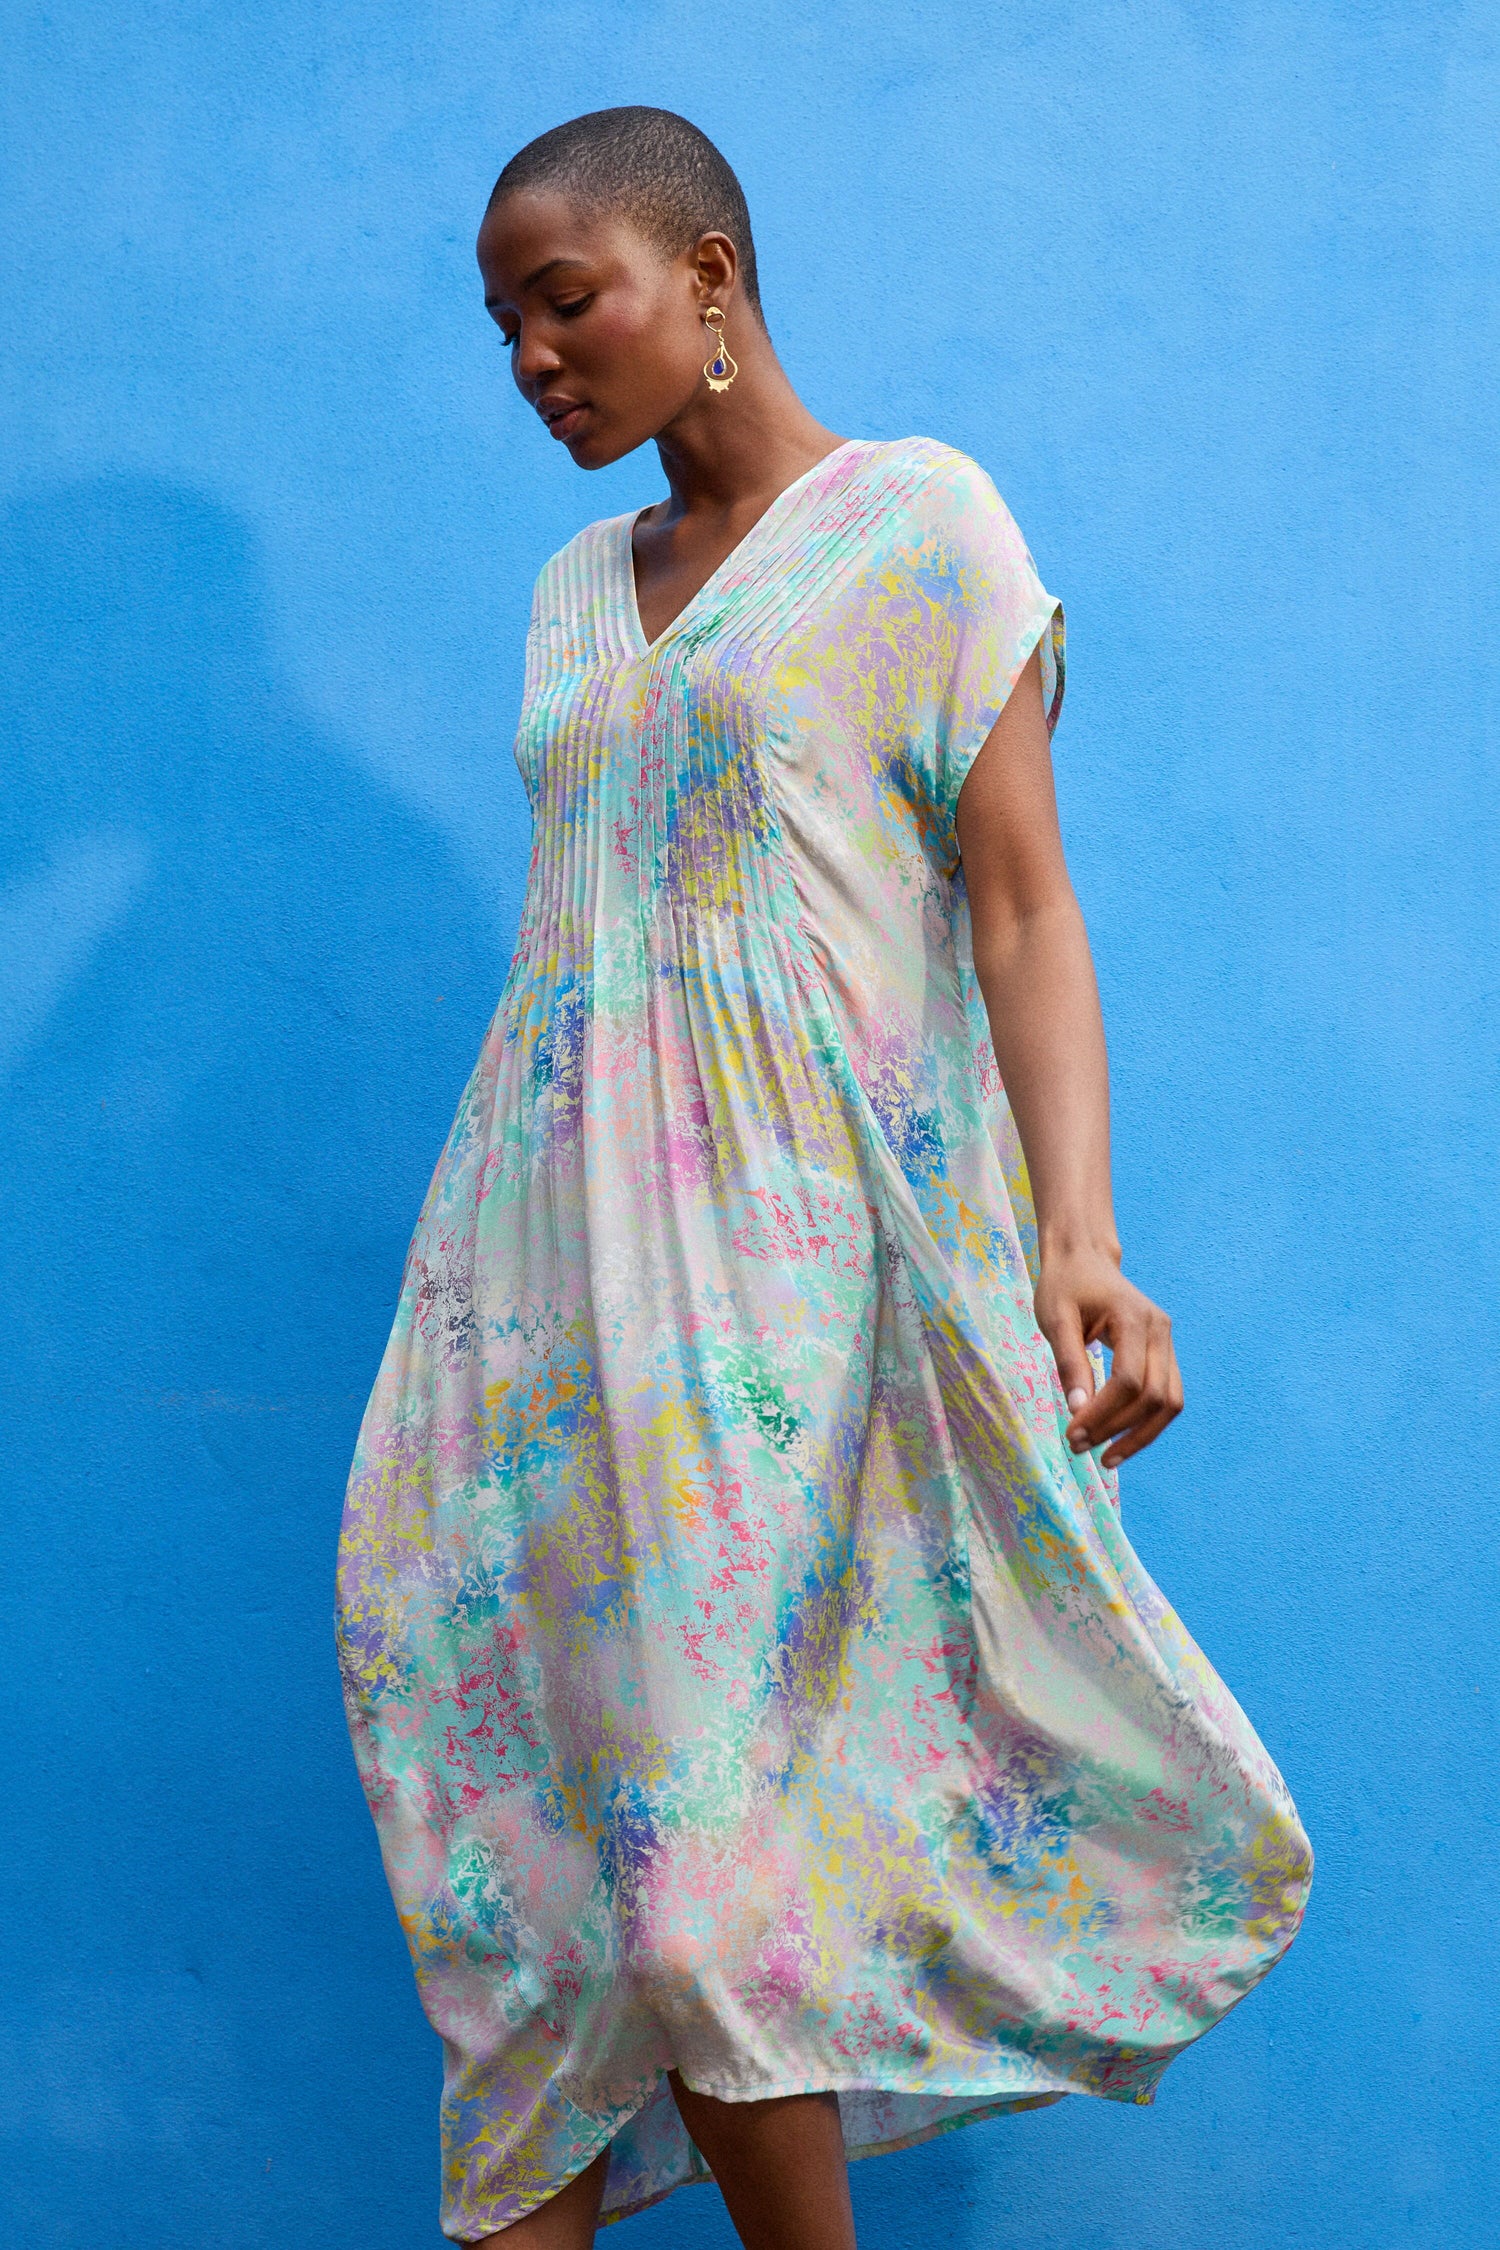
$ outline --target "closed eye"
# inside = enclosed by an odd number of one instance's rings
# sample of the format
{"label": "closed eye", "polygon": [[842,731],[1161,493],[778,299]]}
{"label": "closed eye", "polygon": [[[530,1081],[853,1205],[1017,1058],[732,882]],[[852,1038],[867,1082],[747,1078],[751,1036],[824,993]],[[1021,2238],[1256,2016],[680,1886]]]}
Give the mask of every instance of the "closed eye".
{"label": "closed eye", "polygon": [[575,318],[584,311],[593,300],[591,292],[575,300],[560,302],[554,301],[554,308],[560,317],[567,319]]}

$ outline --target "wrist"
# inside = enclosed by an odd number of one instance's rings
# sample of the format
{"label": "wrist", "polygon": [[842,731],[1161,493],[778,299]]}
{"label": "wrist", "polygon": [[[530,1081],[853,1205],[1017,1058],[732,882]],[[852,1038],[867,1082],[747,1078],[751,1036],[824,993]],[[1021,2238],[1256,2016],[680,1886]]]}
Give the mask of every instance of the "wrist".
{"label": "wrist", "polygon": [[1042,1265],[1102,1258],[1118,1270],[1122,1264],[1122,1247],[1112,1224],[1090,1224],[1074,1221],[1060,1221],[1038,1226],[1038,1251]]}

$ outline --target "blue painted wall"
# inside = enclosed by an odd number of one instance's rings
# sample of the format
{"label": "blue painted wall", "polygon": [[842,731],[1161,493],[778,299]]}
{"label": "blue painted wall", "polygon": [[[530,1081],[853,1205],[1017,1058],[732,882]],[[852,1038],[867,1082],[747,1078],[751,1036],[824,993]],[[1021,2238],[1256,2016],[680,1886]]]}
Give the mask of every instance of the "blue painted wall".
{"label": "blue painted wall", "polygon": [[[844,433],[942,435],[992,470],[1071,615],[1071,687],[1058,757],[1070,851],[1099,952],[1116,1067],[1121,1218],[1133,1269],[1177,1314],[1191,1412],[1126,1484],[1133,1537],[1283,1762],[1321,1855],[1312,1919],[1282,1971],[1170,2076],[1154,2112],[1082,2104],[977,2128],[855,2174],[869,2250],[1112,2250],[1479,2245],[1494,2209],[1496,1242],[1496,433],[1500,18],[1469,0],[1077,0],[674,3],[18,0],[6,16],[0,676],[5,1458],[0,2241],[19,2250],[403,2250],[435,2242],[436,2045],[419,2015],[335,1702],[330,1573],[343,1476],[421,1194],[502,979],[527,842],[508,746],[532,573],[577,524],[658,489],[647,457],[586,481],[528,420],[477,300],[470,236],[498,162],[536,130],[589,106],[644,98],[687,109],[741,167],[757,219],[772,327],[810,404]],[[633,2250],[728,2242],[713,2191],[692,2189],[629,2228]]]}

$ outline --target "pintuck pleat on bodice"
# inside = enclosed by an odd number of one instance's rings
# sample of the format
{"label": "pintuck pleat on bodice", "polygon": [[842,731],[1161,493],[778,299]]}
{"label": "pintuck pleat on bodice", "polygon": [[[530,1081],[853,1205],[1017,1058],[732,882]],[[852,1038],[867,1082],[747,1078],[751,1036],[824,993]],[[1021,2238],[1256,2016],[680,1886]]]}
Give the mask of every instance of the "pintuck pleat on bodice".
{"label": "pintuck pleat on bodice", "polygon": [[973,970],[954,816],[961,783],[1034,648],[1056,718],[1063,624],[993,486],[947,447],[846,443],[783,495],[654,645],[635,610],[630,518],[590,526],[537,583],[517,752],[535,819],[531,869],[510,977],[425,1203],[351,1477],[341,1550],[340,1637],[355,1744],[428,2013],[446,2042],[444,2228],[463,2240],[509,2225],[611,2146],[606,2215],[622,2215],[703,2174],[665,2087],[666,2070],[725,2100],[836,2089],[853,2154],[1073,2092],[1147,2101],[1165,2065],[1259,1980],[1293,1936],[1308,1882],[1308,1850],[1282,1783],[1248,1723],[1139,1566],[1097,1463],[1070,1455],[1054,1363],[1033,1321],[1030,1200]]}

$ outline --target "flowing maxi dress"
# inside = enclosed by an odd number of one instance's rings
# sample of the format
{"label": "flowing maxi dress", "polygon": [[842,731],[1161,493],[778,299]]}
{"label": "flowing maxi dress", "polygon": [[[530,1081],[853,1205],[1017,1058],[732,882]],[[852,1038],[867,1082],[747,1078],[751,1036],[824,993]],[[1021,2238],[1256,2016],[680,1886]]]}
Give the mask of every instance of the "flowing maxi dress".
{"label": "flowing maxi dress", "polygon": [[445,2043],[443,2230],[461,2241],[513,2224],[611,2146],[605,2216],[636,2211],[702,2171],[663,2075],[727,2101],[836,2089],[851,2155],[1072,2093],[1147,2103],[1168,2061],[1255,1986],[1293,1939],[1311,1875],[1308,1843],[1270,1756],[1131,1551],[1098,1460],[1069,1453],[1058,1374],[1033,1318],[1034,1235],[1024,1170],[976,984],[954,815],[960,784],[1035,647],[1056,718],[1063,622],[992,483],[946,445],[848,441],[785,491],[657,642],[645,643],[634,597],[630,516],[590,526],[541,571],[517,750],[535,821],[527,893],[507,984],[422,1210],[349,1485],[340,1556],[340,1642],[354,1742],[427,2013]]}

